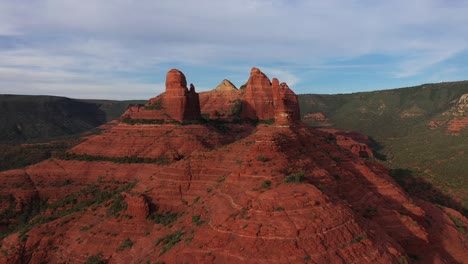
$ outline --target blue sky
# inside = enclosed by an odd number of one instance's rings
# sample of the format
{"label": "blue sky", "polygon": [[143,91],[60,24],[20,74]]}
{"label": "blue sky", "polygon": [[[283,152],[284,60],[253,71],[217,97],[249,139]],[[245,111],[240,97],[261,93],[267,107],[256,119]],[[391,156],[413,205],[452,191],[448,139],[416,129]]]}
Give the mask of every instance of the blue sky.
{"label": "blue sky", "polygon": [[297,93],[345,93],[403,87],[427,83],[468,79],[468,1],[449,0],[375,1],[330,0],[324,1],[288,0],[134,0],[42,0],[0,0],[0,93],[25,94],[46,94],[82,98],[127,99],[147,99],[164,91],[165,73],[172,68],[177,68],[184,72],[189,82],[194,83],[198,91],[211,90],[224,79],[229,79],[238,87],[247,81],[251,67],[258,67],[271,78],[276,77],[285,82]]}

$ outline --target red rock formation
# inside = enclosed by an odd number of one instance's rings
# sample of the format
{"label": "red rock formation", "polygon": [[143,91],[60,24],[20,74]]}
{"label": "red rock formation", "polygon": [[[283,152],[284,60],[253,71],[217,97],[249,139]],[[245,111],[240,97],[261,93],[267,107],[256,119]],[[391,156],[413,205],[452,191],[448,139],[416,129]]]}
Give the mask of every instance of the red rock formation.
{"label": "red rock formation", "polygon": [[254,120],[265,120],[274,119],[275,115],[274,105],[273,98],[273,92],[271,87],[271,83],[267,76],[257,68],[252,68],[251,73],[246,85],[244,97],[243,98],[244,102],[243,102],[241,118],[246,118]]}
{"label": "red rock formation", "polygon": [[194,84],[190,84],[190,88],[187,94],[187,104],[185,108],[184,109],[184,120],[201,120],[200,102],[198,93],[196,93]]}
{"label": "red rock formation", "polygon": [[462,131],[467,128],[468,128],[468,117],[456,118],[455,116],[448,124],[447,131],[453,133],[451,134],[457,135]]}
{"label": "red rock formation", "polygon": [[272,87],[274,100],[275,116],[275,122],[280,124],[289,123],[300,121],[300,113],[298,101],[296,94],[288,87],[286,83],[279,84],[279,80],[273,77],[272,83]]}
{"label": "red rock formation", "polygon": [[212,91],[223,93],[230,92],[237,93],[238,91],[234,84],[232,84],[229,80],[225,79]]}
{"label": "red rock formation", "polygon": [[[242,94],[231,82],[227,80],[223,80],[223,82],[214,89],[208,92],[200,92],[200,105],[202,114],[210,115],[210,119],[231,119],[240,116],[241,106],[241,99]],[[216,115],[211,115],[216,112]]]}
{"label": "red rock formation", "polygon": [[200,120],[201,118],[199,95],[196,93],[194,85],[190,83],[190,88],[188,90],[185,75],[177,69],[171,69],[166,76],[166,92],[154,98],[150,99],[148,103],[144,106],[131,106],[122,116],[122,120],[127,119],[142,120],[155,120],[168,121],[171,119],[179,121]]}
{"label": "red rock formation", "polygon": [[163,120],[168,117],[163,113],[165,113],[163,105],[164,97],[164,93],[149,100],[147,104],[143,106],[141,105],[135,105],[131,106],[122,114],[121,119],[126,119],[124,118],[133,119],[142,119],[151,120],[158,119]]}
{"label": "red rock formation", "polygon": [[81,155],[90,155],[116,158],[121,157],[138,157],[157,159],[164,157],[174,161],[181,157],[188,156],[194,151],[204,151],[224,145],[248,134],[254,128],[248,125],[243,125],[243,133],[226,131],[221,133],[206,126],[187,125],[182,127],[174,124],[156,125],[132,126],[124,124],[119,124],[102,132],[100,135],[96,135],[90,138],[86,141],[70,150],[70,153]]}
{"label": "red rock formation", "polygon": [[201,118],[199,99],[198,95],[195,91],[195,89],[193,85],[190,86],[190,90],[187,89],[187,84],[185,76],[183,73],[176,69],[172,69],[167,73],[166,80],[166,91],[164,99],[164,107],[167,114],[172,118],[179,121],[190,120],[196,120]]}
{"label": "red rock formation", "polygon": [[365,144],[360,143],[348,137],[347,137],[339,135],[336,138],[337,144],[341,147],[345,148],[349,150],[354,154],[360,157],[365,158],[372,158],[373,154],[369,147]]}
{"label": "red rock formation", "polygon": [[230,120],[237,118],[256,120],[269,120],[276,119],[277,124],[296,122],[300,120],[300,112],[297,97],[285,82],[280,84],[276,78],[273,85],[266,75],[256,68],[252,68],[250,77],[244,89],[238,90],[235,87],[230,81],[225,80],[212,91],[200,93],[201,112],[205,115],[207,115],[212,119],[221,119]]}
{"label": "red rock formation", "polygon": [[325,121],[329,119],[323,114],[324,113],[318,112],[316,113],[309,113],[305,115],[304,114],[304,119],[309,119],[319,121]]}
{"label": "red rock formation", "polygon": [[[118,215],[108,214],[112,207],[112,199],[35,226],[21,240],[17,232],[1,240],[0,264],[28,258],[32,264],[41,261],[54,262],[85,262],[89,257],[102,252],[102,258],[115,262],[128,263],[147,261],[173,263],[192,261],[207,262],[238,263],[239,259],[247,263],[267,262],[272,263],[294,262],[339,263],[343,261],[359,263],[396,263],[409,260],[408,255],[417,256],[425,263],[462,263],[467,249],[463,242],[463,238],[448,214],[467,225],[468,221],[457,212],[439,207],[410,197],[390,178],[384,167],[347,154],[326,140],[329,134],[305,127],[260,126],[248,136],[215,149],[193,151],[188,158],[168,165],[140,164],[122,164],[110,162],[62,160],[52,159],[22,170],[0,173],[0,179],[28,178],[31,183],[17,188],[37,191],[38,195],[52,203],[63,201],[63,197],[93,186],[102,187],[119,185],[138,180],[134,188],[122,193],[128,207]],[[150,206],[147,201],[151,201],[157,209],[159,224],[147,217]],[[170,224],[164,224],[171,218],[164,218],[164,212],[174,213]],[[192,133],[185,126],[180,126],[182,136]],[[156,141],[172,141],[171,137],[167,138],[151,137]],[[58,184],[69,178],[73,184],[68,185]],[[11,192],[10,185],[3,188],[2,192]],[[97,151],[90,147],[88,154],[93,155]],[[162,126],[145,127],[156,130]],[[89,192],[89,197],[100,192]]]}
{"label": "red rock formation", "polygon": [[446,132],[452,134],[450,135],[459,136],[460,133],[468,128],[468,117],[466,113],[468,112],[468,94],[464,94],[457,100],[452,103],[456,103],[447,111],[442,114],[444,116],[449,116],[449,120],[445,117],[441,120],[432,120],[427,123],[427,126],[431,129],[436,129],[442,125],[446,126]]}
{"label": "red rock formation", "polygon": [[[286,123],[295,122],[300,120],[300,112],[297,97],[291,89],[284,82],[280,85],[278,79],[273,79],[274,83],[272,84],[266,75],[257,68],[252,68],[251,73],[245,88],[240,91],[235,88],[229,81],[225,80],[216,88],[209,92],[202,93],[201,107],[203,113],[209,114],[213,118],[223,118],[227,119],[235,117],[237,114],[235,109],[242,105],[241,109],[240,118],[255,120],[267,120],[276,119],[277,123]],[[211,115],[216,110],[217,115]]]}
{"label": "red rock formation", "polygon": [[333,129],[318,129],[331,134],[335,136],[337,145],[341,147],[349,150],[355,155],[362,158],[373,158],[374,156],[372,151],[369,145],[373,143],[368,136],[349,131],[345,131]]}
{"label": "red rock formation", "polygon": [[[405,263],[416,255],[421,263],[464,263],[467,251],[466,238],[459,228],[465,231],[468,220],[458,212],[411,197],[391,179],[383,165],[363,159],[343,149],[342,141],[351,141],[351,132],[334,132],[338,141],[330,140],[330,132],[313,129],[299,123],[295,126],[228,124],[222,130],[202,125],[181,126],[172,124],[133,126],[123,124],[107,127],[100,135],[92,135],[69,152],[81,156],[50,159],[23,169],[0,172],[0,210],[13,208],[18,215],[23,212],[33,214],[19,230],[12,230],[16,216],[6,212],[2,228],[9,234],[0,241],[0,263],[83,263],[93,256],[100,256],[111,263],[137,263],[154,262],[177,263]],[[296,120],[294,101],[287,89],[274,80],[278,103],[277,113],[290,113],[291,120]],[[256,105],[255,117],[259,118],[257,109],[268,109],[270,103],[250,98]],[[48,204],[47,210],[29,210],[37,201]],[[169,163],[154,163],[162,154],[173,157]],[[358,142],[367,139],[356,135],[352,140]],[[266,82],[263,77],[251,83]],[[17,203],[8,198],[11,193]],[[128,156],[141,159],[122,159]],[[179,85],[184,85],[179,74]]]}
{"label": "red rock formation", "polygon": [[146,219],[149,215],[149,206],[144,196],[143,195],[133,196],[132,195],[127,193],[123,193],[124,198],[127,205],[126,214],[134,218],[142,220],[146,220]]}
{"label": "red rock formation", "polygon": [[433,121],[429,121],[427,124],[427,126],[431,129],[436,129],[441,126],[444,125],[445,122],[444,121],[432,120]]}

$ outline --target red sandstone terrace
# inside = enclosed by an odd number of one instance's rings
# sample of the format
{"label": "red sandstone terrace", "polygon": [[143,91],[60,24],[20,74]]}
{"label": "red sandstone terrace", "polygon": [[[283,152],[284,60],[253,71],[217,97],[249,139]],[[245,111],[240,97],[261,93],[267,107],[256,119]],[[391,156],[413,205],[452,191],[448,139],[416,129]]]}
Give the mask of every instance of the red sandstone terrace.
{"label": "red sandstone terrace", "polygon": [[367,137],[346,131],[318,130],[306,126],[301,122],[297,96],[288,86],[275,78],[271,80],[257,68],[253,68],[245,86],[239,89],[225,79],[215,90],[198,94],[193,85],[188,86],[184,73],[174,69],[167,73],[166,92],[149,100],[146,105],[130,107],[119,121],[105,126],[102,133],[89,137],[62,157],[56,157],[29,167],[0,173],[0,263],[466,263],[467,248],[466,233],[467,219],[457,211],[430,203],[410,196],[391,179],[386,168],[373,160],[373,154],[366,144]]}

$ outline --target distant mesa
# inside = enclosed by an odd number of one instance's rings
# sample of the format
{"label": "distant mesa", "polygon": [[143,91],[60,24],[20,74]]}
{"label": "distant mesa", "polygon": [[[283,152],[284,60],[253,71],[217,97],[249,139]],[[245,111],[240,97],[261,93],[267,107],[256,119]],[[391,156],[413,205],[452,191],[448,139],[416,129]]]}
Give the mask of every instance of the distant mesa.
{"label": "distant mesa", "polygon": [[166,76],[166,92],[149,100],[145,106],[134,106],[128,109],[122,116],[122,120],[137,122],[141,120],[167,122],[172,120],[179,121],[194,121],[202,119],[202,115],[209,119],[219,119],[230,121],[235,119],[248,120],[271,121],[277,124],[291,124],[300,121],[300,113],[297,95],[284,83],[280,84],[278,79],[274,78],[273,82],[255,66],[251,71],[250,76],[244,89],[239,89],[227,79],[223,80],[216,88],[208,92],[197,93],[192,83],[188,89],[185,75],[177,69],[171,69]]}

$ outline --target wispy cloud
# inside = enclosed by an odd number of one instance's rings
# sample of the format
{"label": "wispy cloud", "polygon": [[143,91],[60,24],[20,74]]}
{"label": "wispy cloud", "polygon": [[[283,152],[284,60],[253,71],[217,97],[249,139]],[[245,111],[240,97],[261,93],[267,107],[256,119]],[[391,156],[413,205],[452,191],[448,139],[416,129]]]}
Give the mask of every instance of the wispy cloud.
{"label": "wispy cloud", "polygon": [[412,76],[420,73],[430,67],[447,60],[451,58],[464,51],[464,47],[459,49],[439,50],[435,50],[424,52],[419,52],[415,55],[409,56],[410,58],[404,60],[400,63],[399,67],[399,71],[394,76],[398,78],[402,78]]}
{"label": "wispy cloud", "polygon": [[[105,1],[85,0],[44,0],[12,1],[0,0],[0,65],[4,78],[9,68],[8,83],[0,78],[0,93],[6,92],[7,86],[15,86],[20,93],[33,93],[31,83],[27,84],[13,71],[28,70],[28,80],[37,80],[68,75],[78,78],[61,78],[62,82],[54,81],[58,93],[68,88],[74,91],[71,96],[80,96],[79,90],[71,87],[83,87],[94,82],[96,93],[103,93],[102,82],[142,87],[147,90],[133,96],[140,98],[154,89],[144,85],[150,81],[161,83],[157,78],[140,79],[142,75],[159,75],[163,77],[168,68],[182,65],[187,68],[200,68],[216,71],[222,67],[229,76],[229,65],[265,65],[264,71],[293,85],[301,85],[310,81],[309,69],[329,70],[366,69],[374,66],[386,69],[386,78],[405,79],[424,74],[431,68],[439,67],[468,48],[468,27],[461,26],[468,24],[468,3],[463,1],[418,0],[414,1],[364,1],[332,0],[328,1],[242,0],[157,1],[147,0],[134,1],[114,0]],[[358,59],[370,54],[379,54],[392,59],[387,61],[371,60],[362,62]],[[200,83],[199,87],[215,87],[217,83]],[[338,60],[344,60],[344,64],[334,63]]]}
{"label": "wispy cloud", "polygon": [[261,67],[261,70],[271,78],[276,78],[281,82],[286,82],[289,86],[293,86],[297,84],[300,80],[296,75],[288,71],[286,71],[281,69],[266,67]]}

